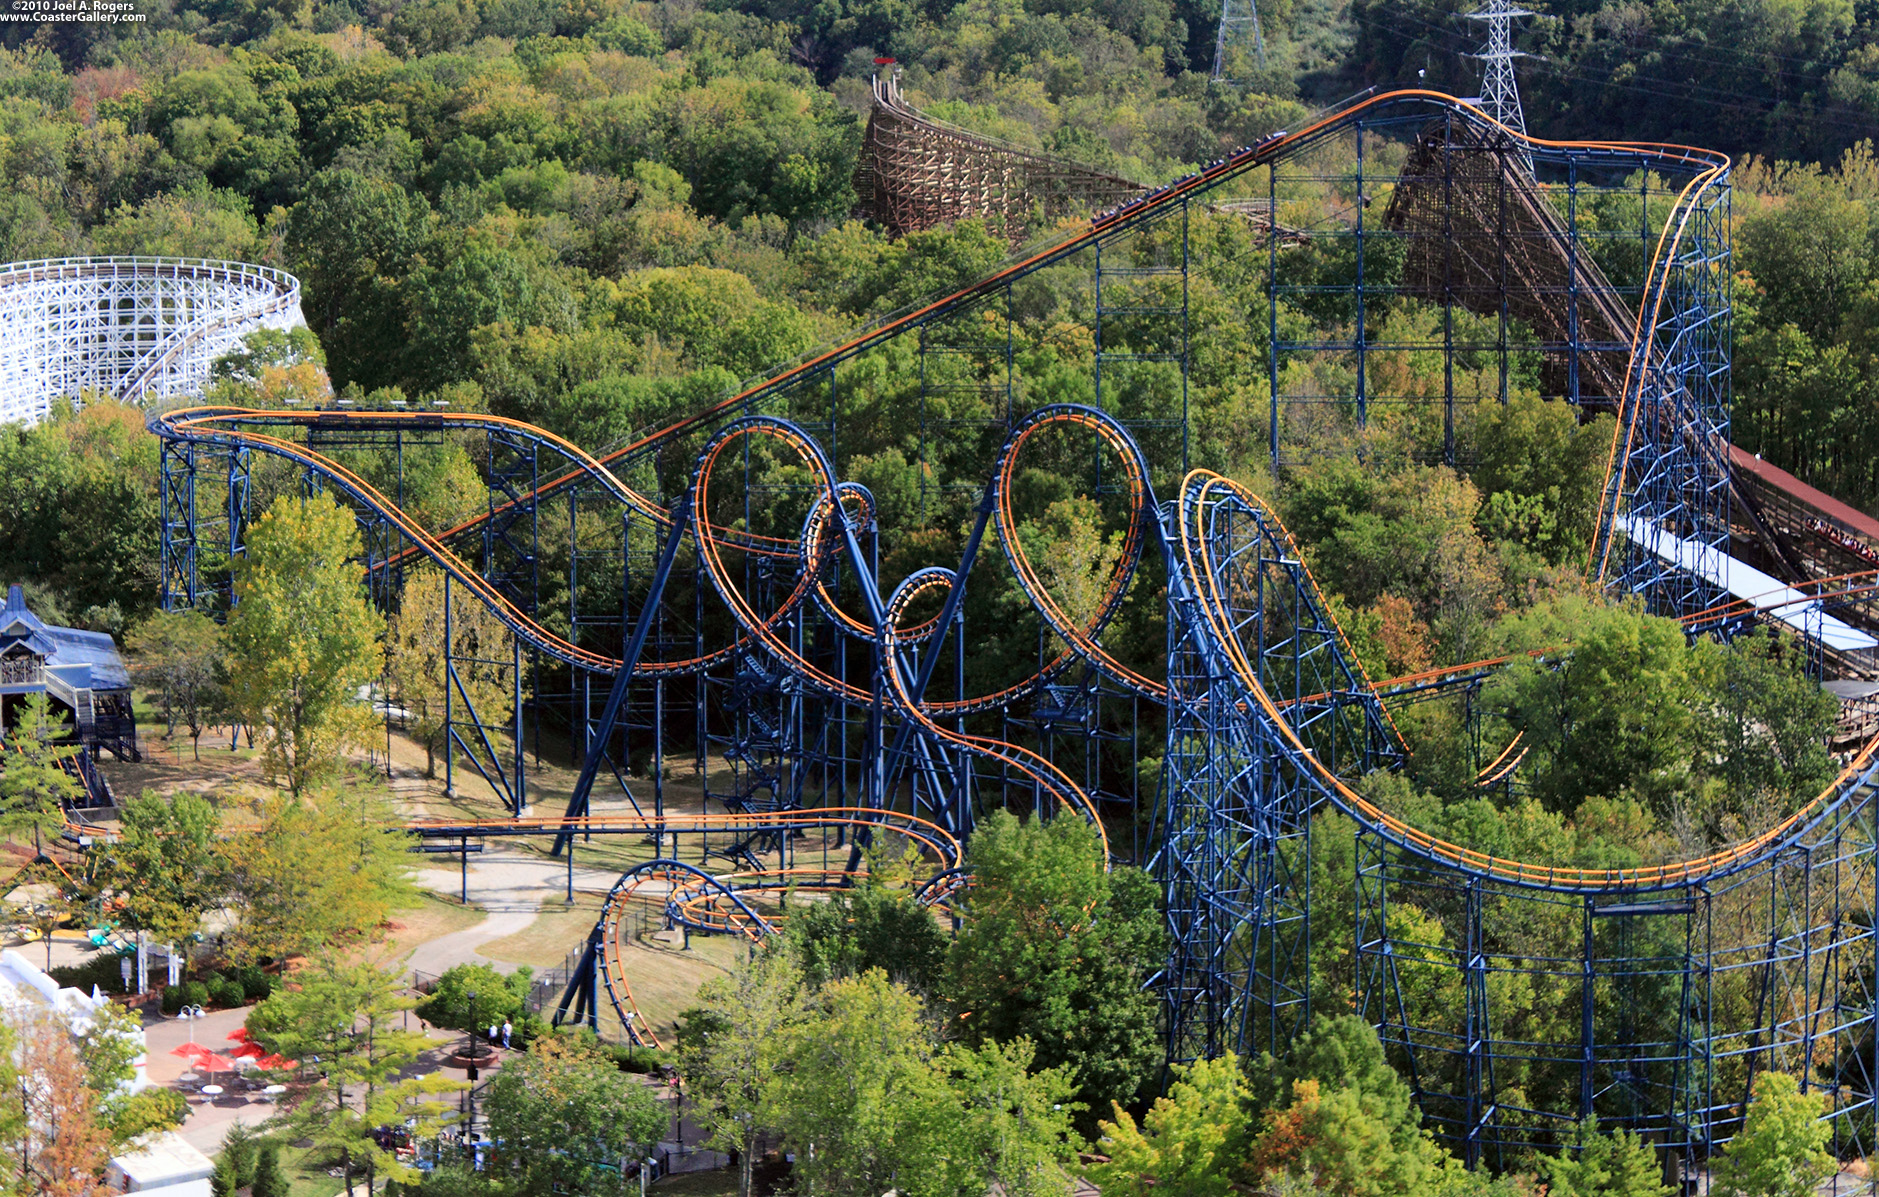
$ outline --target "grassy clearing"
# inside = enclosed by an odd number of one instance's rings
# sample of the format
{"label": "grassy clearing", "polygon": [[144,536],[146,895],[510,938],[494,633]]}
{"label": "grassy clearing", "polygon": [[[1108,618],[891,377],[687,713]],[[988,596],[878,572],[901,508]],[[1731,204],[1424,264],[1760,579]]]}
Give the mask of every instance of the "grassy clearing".
{"label": "grassy clearing", "polygon": [[226,728],[203,735],[200,747],[200,760],[195,759],[185,728],[174,738],[164,735],[161,722],[142,725],[140,739],[143,760],[135,762],[119,761],[106,754],[98,766],[120,798],[135,796],[147,790],[166,796],[181,792],[194,792],[209,795],[254,797],[272,791],[262,771],[259,752],[247,747],[245,740],[231,753]]}
{"label": "grassy clearing", "polygon": [[290,1182],[289,1197],[332,1197],[344,1189],[343,1179],[328,1175],[326,1168],[315,1163],[313,1151],[285,1144],[280,1151],[280,1163]]}
{"label": "grassy clearing", "polygon": [[515,934],[483,944],[476,951],[495,960],[529,965],[539,969],[559,966],[569,953],[583,944],[597,917],[603,900],[598,896],[577,891],[573,905],[558,901],[548,902],[528,927]]}
{"label": "grassy clearing", "polygon": [[425,892],[415,906],[392,913],[383,943],[392,956],[402,956],[419,945],[482,922],[487,914],[479,907],[462,905]]}
{"label": "grassy clearing", "polygon": [[622,961],[635,1002],[652,1030],[663,1041],[670,1042],[680,1013],[693,1006],[699,986],[713,977],[726,975],[747,955],[748,945],[740,939],[723,936],[692,936],[689,947],[679,948],[652,937],[660,925],[660,907],[656,901],[645,904],[647,933],[633,935],[622,954]]}

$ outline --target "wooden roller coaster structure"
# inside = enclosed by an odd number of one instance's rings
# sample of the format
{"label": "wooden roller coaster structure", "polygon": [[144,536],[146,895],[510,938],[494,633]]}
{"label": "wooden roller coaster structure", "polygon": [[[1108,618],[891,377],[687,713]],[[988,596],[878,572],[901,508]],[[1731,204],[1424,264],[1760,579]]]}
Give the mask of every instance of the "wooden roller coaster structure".
{"label": "wooden roller coaster structure", "polygon": [[[442,570],[449,594],[490,609],[514,639],[515,718],[483,723],[459,686],[447,757],[490,780],[510,817],[413,826],[433,843],[540,834],[571,855],[585,834],[649,835],[657,859],[621,880],[570,984],[564,1011],[651,1043],[626,984],[627,903],[655,895],[673,925],[756,936],[772,927],[780,892],[847,885],[873,838],[903,836],[934,874],[921,898],[971,911],[962,871],[975,818],[996,807],[1095,820],[1113,858],[1144,864],[1164,887],[1169,956],[1156,976],[1168,1059],[1285,1049],[1317,1009],[1355,1009],[1375,1025],[1434,1129],[1474,1163],[1509,1166],[1563,1142],[1588,1115],[1640,1131],[1687,1177],[1737,1130],[1753,1076],[1782,1068],[1823,1094],[1843,1159],[1874,1150],[1879,739],[1853,745],[1831,785],[1758,833],[1687,859],[1587,861],[1509,859],[1433,835],[1366,796],[1364,777],[1405,760],[1392,705],[1478,691],[1495,662],[1380,683],[1365,673],[1291,536],[1265,501],[1219,473],[1189,469],[1188,384],[1216,364],[1192,338],[1193,225],[1245,201],[1319,208],[1297,253],[1273,225],[1229,266],[1256,272],[1266,339],[1230,371],[1239,423],[1284,469],[1327,428],[1359,440],[1385,419],[1434,430],[1435,459],[1464,459],[1471,411],[1525,385],[1617,416],[1589,580],[1722,637],[1814,609],[1855,612],[1879,587],[1879,572],[1803,580],[1772,599],[1724,592],[1712,568],[1738,536],[1728,437],[1729,159],[1695,147],[1526,139],[1438,92],[1368,96],[1063,230],[976,283],[874,325],[693,416],[597,454],[510,419],[436,412],[185,409],[151,414],[162,444],[165,602],[219,609],[262,463],[357,510],[373,589],[392,605],[409,570]],[[859,376],[872,412],[899,418],[920,474],[968,481],[894,499],[944,507],[965,529],[957,565],[886,575],[881,500],[842,474],[842,429]],[[1026,548],[1020,501],[1054,443],[1115,530],[1115,559],[1073,611]],[[1036,403],[1014,346],[1026,331],[1014,290],[1039,271],[1088,268],[1081,402]],[[403,455],[447,437],[476,447],[489,489],[484,512],[438,532],[401,507]],[[988,674],[964,659],[966,592],[995,567],[1029,606],[1037,657]],[[564,712],[582,769],[565,813],[544,819],[527,810],[523,707]],[[1168,633],[1157,663],[1123,660],[1104,633],[1127,601],[1154,602]],[[953,211],[1012,211],[1005,175],[969,174]],[[1488,785],[1508,785],[1524,749],[1492,744],[1477,763]],[[678,756],[695,762],[701,804],[683,810],[664,783]],[[1637,224],[1615,233],[1585,212],[1634,200]],[[1413,353],[1440,363],[1439,381],[1397,367]],[[682,834],[722,871],[666,850]],[[446,676],[468,661],[446,634]]]}

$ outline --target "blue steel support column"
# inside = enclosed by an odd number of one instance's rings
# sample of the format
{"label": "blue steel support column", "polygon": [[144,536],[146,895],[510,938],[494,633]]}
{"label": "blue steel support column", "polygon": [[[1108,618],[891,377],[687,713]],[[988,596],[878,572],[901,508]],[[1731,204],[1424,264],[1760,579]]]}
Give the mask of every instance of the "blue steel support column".
{"label": "blue steel support column", "polygon": [[[1365,339],[1366,330],[1365,255],[1365,209],[1369,205],[1364,193],[1364,126],[1360,120],[1355,127],[1355,181],[1357,197],[1355,216],[1355,276],[1353,287],[1355,322],[1353,345],[1356,364],[1355,389],[1358,428],[1364,429],[1368,427],[1367,358]],[[1271,218],[1276,226],[1276,211]]]}
{"label": "blue steel support column", "polygon": [[1581,964],[1581,1014],[1578,1118],[1582,1121],[1594,1114],[1595,1025],[1594,1020],[1596,977],[1594,958],[1594,899],[1588,895],[1583,902],[1583,940]]}
{"label": "blue steel support column", "polygon": [[[589,814],[591,790],[601,762],[620,716],[632,678],[652,627],[657,620],[660,601],[671,572],[690,512],[692,500],[690,494],[673,505],[671,525],[630,638],[624,649],[622,662],[609,693],[598,724],[591,735],[580,773],[566,809],[565,818],[572,820]],[[557,833],[550,854],[557,855],[566,847],[570,847],[573,832],[564,828]]]}
{"label": "blue steel support column", "polygon": [[165,438],[160,441],[159,485],[161,606],[166,610],[195,607],[197,603],[198,565],[198,543],[195,498],[195,443]]}
{"label": "blue steel support column", "polygon": [[1464,913],[1466,936],[1463,958],[1466,1010],[1466,1120],[1464,1161],[1471,1169],[1483,1163],[1482,1130],[1494,1111],[1493,1063],[1487,987],[1487,963],[1483,941],[1481,887],[1479,878],[1471,877],[1466,880]]}
{"label": "blue steel support column", "polygon": [[1444,465],[1455,465],[1454,307],[1455,301],[1453,281],[1454,259],[1453,215],[1454,209],[1454,156],[1453,113],[1446,117],[1449,127],[1441,148],[1442,176],[1444,193],[1443,212],[1443,273],[1442,290],[1443,334]]}
{"label": "blue steel support column", "polygon": [[[451,731],[454,712],[453,699],[453,688],[446,676],[444,688],[444,714],[445,794],[450,797],[455,795],[453,770],[454,754],[454,743]],[[454,642],[452,607],[452,578],[449,571],[444,572],[444,652],[447,662]]]}
{"label": "blue steel support column", "polygon": [[236,601],[233,585],[233,563],[244,552],[250,483],[250,456],[247,446],[235,445],[229,448],[226,475],[226,563],[230,572],[227,607],[232,609]]}
{"label": "blue steel support column", "polygon": [[1268,448],[1271,466],[1276,476],[1280,466],[1280,426],[1278,304],[1277,296],[1278,212],[1276,197],[1277,163],[1267,163],[1266,168],[1268,184],[1267,273],[1268,309],[1268,340],[1267,345],[1269,400]]}
{"label": "blue steel support column", "polygon": [[524,753],[525,754],[522,651],[522,640],[518,637],[512,637],[512,733],[513,747],[512,817],[521,818],[527,807]]}

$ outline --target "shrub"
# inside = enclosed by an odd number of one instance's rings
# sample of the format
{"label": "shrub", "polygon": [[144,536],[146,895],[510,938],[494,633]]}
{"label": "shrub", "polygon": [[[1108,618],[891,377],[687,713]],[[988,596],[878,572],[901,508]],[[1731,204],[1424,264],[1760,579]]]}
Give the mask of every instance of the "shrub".
{"label": "shrub", "polygon": [[630,1073],[657,1074],[669,1064],[671,1058],[664,1052],[653,1048],[635,1047],[629,1044],[607,1044],[606,1050],[609,1057],[620,1070]]}
{"label": "shrub", "polygon": [[213,1003],[218,1006],[231,1007],[243,1006],[245,1000],[244,988],[241,982],[231,975],[215,974],[208,977],[207,988]]}
{"label": "shrub", "polygon": [[171,988],[180,989],[181,999],[181,1005],[186,1006],[208,1005],[212,999],[207,985],[201,981],[188,981],[179,986]]}
{"label": "shrub", "polygon": [[177,1090],[152,1086],[139,1092],[126,1100],[114,1119],[114,1129],[121,1138],[127,1140],[148,1132],[169,1130],[179,1126],[187,1115],[188,1109],[185,1095]]}
{"label": "shrub", "polygon": [[176,1015],[185,1003],[184,996],[185,986],[180,985],[168,986],[161,991],[161,1008],[164,1014]]}
{"label": "shrub", "polygon": [[[466,1032],[483,1033],[493,1024],[499,1024],[506,1018],[519,1022],[533,970],[524,968],[506,977],[484,964],[459,964],[450,968],[441,976],[429,997],[415,1009],[421,1017],[437,1026]],[[473,1011],[468,996],[472,991],[476,994]]]}
{"label": "shrub", "polygon": [[97,952],[77,964],[56,966],[48,970],[48,974],[62,987],[73,987],[89,994],[95,984],[104,993],[125,993],[118,956],[111,952]]}
{"label": "shrub", "polygon": [[537,1014],[525,1012],[519,1012],[511,1017],[513,1023],[511,1041],[513,1047],[519,1049],[525,1048],[538,1039],[548,1037],[554,1033],[554,1029],[548,1021]]}
{"label": "shrub", "polygon": [[257,1002],[271,995],[273,988],[273,980],[263,969],[254,965],[249,965],[240,969],[237,974],[246,1002]]}

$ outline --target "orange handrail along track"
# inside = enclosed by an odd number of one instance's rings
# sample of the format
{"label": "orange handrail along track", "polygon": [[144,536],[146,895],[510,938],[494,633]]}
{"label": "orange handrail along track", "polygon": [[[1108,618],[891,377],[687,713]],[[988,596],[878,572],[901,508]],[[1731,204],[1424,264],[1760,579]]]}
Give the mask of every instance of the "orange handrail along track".
{"label": "orange handrail along track", "polygon": [[[1395,696],[1485,675],[1506,657],[1380,680],[1369,677],[1276,510],[1247,486],[1207,469],[1189,471],[1165,503],[1139,443],[1115,413],[1071,403],[1037,408],[1007,426],[956,570],[929,566],[887,587],[857,533],[878,514],[867,491],[840,478],[822,442],[770,410],[792,389],[885,342],[992,297],[1018,279],[1150,223],[1246,172],[1277,165],[1365,119],[1428,113],[1469,122],[1484,144],[1594,157],[1674,174],[1645,260],[1588,576],[1607,583],[1642,450],[1673,430],[1656,403],[1683,251],[1731,169],[1727,156],[1685,145],[1531,139],[1436,91],[1408,90],[1367,97],[1298,130],[1277,135],[1030,251],[982,280],[874,326],[690,417],[598,454],[515,420],[463,412],[287,412],[198,407],[151,415],[151,428],[170,441],[272,455],[322,478],[397,537],[375,569],[434,563],[531,649],[613,689],[607,711],[616,712],[630,683],[696,675],[700,684],[756,661],[772,689],[863,714],[858,796],[807,808],[778,780],[770,804],[705,816],[647,812],[410,825],[434,839],[523,834],[721,834],[745,854],[722,875],[664,856],[625,874],[610,894],[562,1013],[593,1018],[603,990],[635,1042],[658,1045],[626,981],[630,904],[657,892],[672,923],[757,938],[776,929],[780,892],[840,889],[861,865],[857,841],[846,865],[805,868],[789,861],[789,836],[820,831],[903,836],[934,876],[923,896],[939,904],[965,884],[964,844],[976,809],[1020,795],[1093,822],[1111,849],[1100,793],[1029,732],[986,733],[992,720],[1076,671],[1168,715],[1161,802],[1147,852],[1165,888],[1173,949],[1164,974],[1170,1057],[1286,1042],[1284,1010],[1309,1008],[1311,986],[1286,971],[1312,968],[1308,869],[1318,816],[1336,810],[1354,821],[1360,847],[1357,952],[1371,979],[1356,982],[1358,1003],[1396,1051],[1462,1057],[1491,1041],[1489,972],[1519,970],[1485,934],[1483,907],[1515,896],[1582,916],[1584,995],[1580,1118],[1596,1105],[1597,918],[1686,917],[1749,877],[1773,890],[1792,857],[1852,852],[1860,814],[1873,804],[1879,737],[1864,743],[1820,792],[1752,836],[1687,858],[1619,867],[1502,857],[1435,835],[1367,796],[1363,771],[1399,764],[1409,752],[1390,709]],[[710,599],[727,643],[659,657],[633,647],[662,600],[660,571],[623,627],[620,651],[600,651],[510,597],[468,558],[466,539],[576,487],[658,527],[667,570],[682,541],[698,580],[697,611]],[[468,431],[529,437],[558,463],[472,519],[434,533],[326,449],[313,434],[350,429]],[[1026,546],[1018,495],[1030,452],[1055,432],[1095,441],[1117,552],[1086,613],[1072,614]],[[954,695],[928,694],[936,664],[958,649],[966,595],[982,536],[991,535],[1049,642],[1020,680],[967,691],[963,660]],[[1714,1056],[1749,1053],[1730,1038],[1846,1036],[1845,1000],[1827,996],[1827,965],[1809,955],[1794,997],[1764,999],[1755,1033],[1713,1031]],[[1467,973],[1466,1028],[1423,1035],[1406,1012],[1382,1013],[1398,972],[1433,960]],[[1798,604],[1879,596],[1879,572],[1825,579],[1763,604],[1740,598],[1677,612],[1692,631],[1776,617]],[[1167,670],[1149,669],[1104,641],[1147,562],[1168,627]],[[795,537],[755,530],[745,464],[758,459],[782,473],[807,512]],[[1713,1145],[1721,1103],[1679,1085],[1675,1143]],[[659,450],[664,478],[681,449],[694,463],[680,494],[656,498],[623,481]],[[1424,902],[1429,924],[1452,923],[1453,942],[1401,943],[1417,886],[1463,897]],[[1520,730],[1472,779],[1478,792],[1507,781],[1529,756],[1530,738]],[[1458,1139],[1502,1115],[1479,1101],[1448,1128]],[[1684,1064],[1699,1057],[1697,1032],[1679,1031]],[[1379,897],[1412,873],[1411,898]],[[1636,1061],[1673,1050],[1627,1043]],[[1769,936],[1771,961],[1796,937]],[[775,867],[748,847],[775,843]],[[1849,887],[1871,889],[1871,861]],[[593,744],[616,733],[608,713]],[[860,615],[836,601],[861,595]],[[1720,450],[1684,444],[1705,461]]]}

